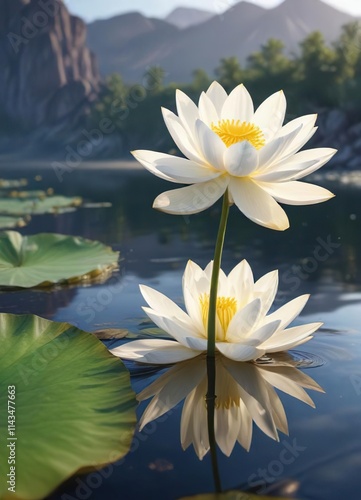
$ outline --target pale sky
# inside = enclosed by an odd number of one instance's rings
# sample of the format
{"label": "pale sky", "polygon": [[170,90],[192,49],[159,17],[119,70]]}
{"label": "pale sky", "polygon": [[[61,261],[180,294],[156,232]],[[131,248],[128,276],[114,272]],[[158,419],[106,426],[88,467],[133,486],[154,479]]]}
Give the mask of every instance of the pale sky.
{"label": "pale sky", "polygon": [[[181,6],[186,6],[208,10],[220,13],[235,4],[238,0],[65,0],[66,5],[72,13],[78,15],[87,21],[91,21],[95,19],[107,18],[119,14],[131,11],[138,11],[148,16],[159,17],[164,17],[175,8]],[[361,17],[361,0],[323,0],[338,9]],[[253,0],[253,3],[269,8],[273,7],[281,3],[284,0]]]}

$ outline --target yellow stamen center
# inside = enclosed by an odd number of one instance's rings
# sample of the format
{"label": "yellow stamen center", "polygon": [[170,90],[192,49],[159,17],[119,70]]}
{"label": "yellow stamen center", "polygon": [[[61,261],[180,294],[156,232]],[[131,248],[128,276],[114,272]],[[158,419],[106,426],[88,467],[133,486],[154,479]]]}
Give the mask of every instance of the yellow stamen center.
{"label": "yellow stamen center", "polygon": [[239,142],[248,141],[252,146],[258,150],[262,148],[266,143],[264,135],[261,129],[254,124],[247,122],[240,122],[240,120],[235,121],[234,119],[232,120],[221,120],[216,124],[212,123],[211,127],[214,132],[220,137],[227,147],[229,147]]}
{"label": "yellow stamen center", "polygon": [[[217,297],[216,313],[223,330],[224,337],[222,338],[221,332],[216,331],[216,339],[219,341],[225,341],[225,337],[230,323],[233,317],[237,311],[237,300],[232,297]],[[202,317],[203,324],[206,330],[208,325],[209,299],[209,294],[204,294],[200,296],[200,301]]]}

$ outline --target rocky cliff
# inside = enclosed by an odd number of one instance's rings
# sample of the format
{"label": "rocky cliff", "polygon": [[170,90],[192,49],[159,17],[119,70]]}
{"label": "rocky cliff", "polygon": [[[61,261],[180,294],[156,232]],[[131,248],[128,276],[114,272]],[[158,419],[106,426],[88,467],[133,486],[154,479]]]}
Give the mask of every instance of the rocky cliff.
{"label": "rocky cliff", "polygon": [[99,89],[100,79],[95,58],[86,45],[86,27],[82,20],[69,14],[68,10],[61,0],[0,0],[0,107],[13,123],[29,131],[43,126],[59,130],[77,122],[86,112],[88,105],[96,96]]}

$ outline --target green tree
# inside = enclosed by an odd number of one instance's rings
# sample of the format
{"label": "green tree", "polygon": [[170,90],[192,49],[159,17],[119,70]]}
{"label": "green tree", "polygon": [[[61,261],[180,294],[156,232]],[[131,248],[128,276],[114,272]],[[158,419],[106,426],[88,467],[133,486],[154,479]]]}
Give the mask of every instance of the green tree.
{"label": "green tree", "polygon": [[164,82],[166,74],[163,68],[159,66],[151,66],[146,72],[143,79],[144,84],[146,91],[152,93],[161,91],[164,86]]}
{"label": "green tree", "polygon": [[211,80],[209,76],[205,70],[201,69],[198,69],[193,72],[193,79],[191,85],[192,90],[195,92],[200,92],[204,91],[208,88],[211,83]]}
{"label": "green tree", "polygon": [[239,61],[236,57],[222,58],[220,64],[216,69],[215,72],[218,78],[219,83],[228,91],[231,91],[232,89],[243,81],[244,73],[240,65]]}
{"label": "green tree", "polygon": [[297,60],[299,72],[300,86],[300,96],[304,99],[320,106],[331,106],[335,104],[337,100],[336,79],[337,75],[336,60],[336,51],[326,45],[323,35],[319,32],[312,33],[300,44],[301,52],[299,59]]}
{"label": "green tree", "polygon": [[265,45],[262,45],[261,50],[250,55],[248,59],[248,68],[254,72],[255,76],[267,77],[289,73],[291,71],[292,63],[284,54],[285,46],[283,42],[271,37]]}

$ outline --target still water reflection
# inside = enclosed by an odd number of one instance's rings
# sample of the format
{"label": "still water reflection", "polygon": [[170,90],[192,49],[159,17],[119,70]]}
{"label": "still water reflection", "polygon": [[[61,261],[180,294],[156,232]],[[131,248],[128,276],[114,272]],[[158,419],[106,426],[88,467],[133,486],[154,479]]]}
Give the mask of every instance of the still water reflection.
{"label": "still water reflection", "polygon": [[[324,321],[325,325],[308,344],[302,347],[303,352],[322,360],[317,367],[306,369],[308,373],[327,393],[312,393],[315,410],[287,396],[280,395],[288,420],[290,437],[280,434],[280,443],[273,441],[255,426],[249,453],[237,444],[230,458],[220,454],[220,472],[224,489],[244,488],[259,491],[271,486],[276,493],[281,482],[292,483],[296,497],[317,500],[360,499],[358,476],[361,464],[361,339],[360,334],[361,274],[361,218],[360,189],[335,184],[330,187],[338,196],[326,204],[309,207],[287,207],[292,229],[281,234],[253,225],[236,210],[231,212],[223,269],[227,272],[245,257],[258,277],[278,267],[280,271],[280,285],[275,307],[303,293],[313,294],[298,322]],[[84,208],[55,217],[48,215],[35,217],[21,233],[56,232],[98,239],[121,252],[120,268],[109,282],[84,287],[60,288],[54,291],[14,291],[0,293],[1,312],[33,313],[59,321],[67,321],[89,331],[101,328],[127,328],[137,333],[144,318],[138,283],[159,289],[181,305],[181,277],[189,257],[203,267],[211,260],[220,210],[217,205],[205,213],[187,218],[170,216],[150,210],[154,197],[169,187],[149,174],[91,170],[74,172],[60,184],[51,172],[44,174],[42,183],[31,183],[30,188],[42,189],[52,186],[58,194],[81,195],[92,202],[111,201],[112,208]],[[148,425],[135,436],[132,451],[97,488],[91,487],[88,498],[113,500],[171,500],[213,490],[209,455],[200,461],[191,446],[183,453],[180,442],[181,405],[176,405],[171,413]],[[133,381],[136,391],[140,392],[164,372],[134,373]],[[79,480],[74,480],[52,496],[52,500],[78,498]],[[283,449],[294,449],[294,461],[282,462]],[[35,172],[20,172],[24,177],[34,177]],[[138,410],[140,416],[146,407],[143,402]],[[87,476],[81,479],[86,486]],[[3,174],[11,178],[11,171]]]}

